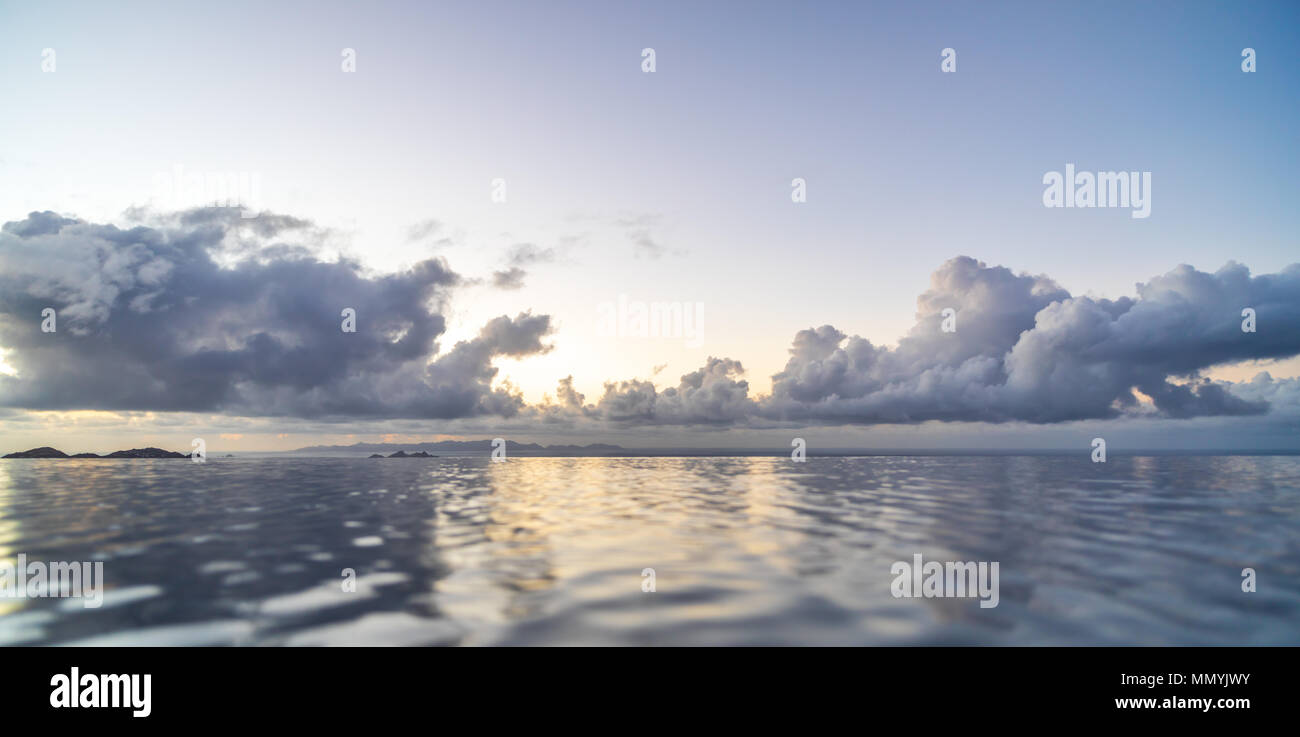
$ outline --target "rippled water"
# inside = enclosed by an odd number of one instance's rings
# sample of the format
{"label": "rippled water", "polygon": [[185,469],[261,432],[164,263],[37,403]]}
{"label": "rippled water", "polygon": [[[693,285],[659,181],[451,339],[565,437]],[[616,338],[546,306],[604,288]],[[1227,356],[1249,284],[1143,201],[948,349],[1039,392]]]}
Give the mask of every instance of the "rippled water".
{"label": "rippled water", "polygon": [[[88,610],[76,599],[0,599],[0,644],[533,644],[1300,643],[1300,457],[1116,457],[1097,465],[1082,457],[913,457],[813,458],[802,464],[776,458],[514,458],[499,464],[482,458],[392,459],[211,459],[204,465],[174,460],[0,461],[0,560],[104,561],[104,606]],[[927,560],[1000,562],[1000,606],[981,610],[976,599],[893,598],[891,565],[917,553]],[[1243,593],[1241,570],[1257,571],[1257,592]],[[357,572],[356,592],[342,591],[344,568]],[[655,592],[642,592],[645,568],[655,569]]]}

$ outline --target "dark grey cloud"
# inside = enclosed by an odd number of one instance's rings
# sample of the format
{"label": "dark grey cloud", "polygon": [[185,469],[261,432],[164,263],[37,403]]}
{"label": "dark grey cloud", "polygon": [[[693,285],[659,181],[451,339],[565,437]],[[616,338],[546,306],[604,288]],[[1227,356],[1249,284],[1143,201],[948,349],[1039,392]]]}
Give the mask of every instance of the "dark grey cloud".
{"label": "dark grey cloud", "polygon": [[58,232],[63,226],[73,224],[78,221],[67,218],[50,211],[30,213],[26,220],[4,223],[3,232],[24,238]]}
{"label": "dark grey cloud", "polygon": [[[309,247],[279,241],[287,232],[312,229],[309,222],[267,213],[253,220],[238,219],[236,211],[211,208],[162,218],[158,223],[123,229],[40,212],[2,227],[0,241],[0,344],[11,350],[6,360],[17,369],[17,377],[0,376],[0,406],[30,409],[94,409],[220,412],[251,415],[448,418],[517,412],[523,401],[507,388],[491,388],[496,356],[520,356],[548,350],[539,340],[551,330],[547,315],[494,318],[477,337],[439,355],[437,340],[446,328],[442,310],[459,277],[440,259],[425,260],[398,274],[369,275],[354,260],[319,260]],[[58,332],[41,332],[41,311],[48,306],[57,310]],[[356,332],[342,331],[344,308],[356,310]],[[247,254],[248,237],[260,238],[264,248]]]}
{"label": "dark grey cloud", "polygon": [[[786,368],[775,376],[773,392],[762,411],[769,418],[864,423],[904,423],[930,420],[1045,423],[1115,417],[1145,410],[1134,390],[1152,398],[1156,412],[1170,418],[1262,414],[1269,404],[1233,391],[1230,385],[1202,380],[1201,370],[1249,359],[1284,357],[1300,353],[1300,264],[1276,274],[1251,277],[1245,267],[1233,262],[1211,275],[1184,265],[1137,287],[1137,297],[1111,300],[1072,296],[1047,277],[1020,275],[964,257],[950,260],[934,274],[931,288],[918,299],[917,324],[896,348],[878,347],[859,337],[848,338],[830,326],[798,333]],[[1257,333],[1242,332],[1242,309],[1255,308],[1259,323]],[[956,309],[956,332],[942,331],[943,309]]]}

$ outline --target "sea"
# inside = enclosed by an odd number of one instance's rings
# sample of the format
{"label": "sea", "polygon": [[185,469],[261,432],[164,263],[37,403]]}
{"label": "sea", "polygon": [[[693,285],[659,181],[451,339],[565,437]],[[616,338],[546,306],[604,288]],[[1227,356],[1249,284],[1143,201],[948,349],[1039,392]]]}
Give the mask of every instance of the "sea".
{"label": "sea", "polygon": [[[103,563],[98,598],[0,593],[0,645],[330,646],[519,645],[1047,645],[1300,644],[1300,456],[1116,456],[1097,464],[1084,455],[811,457],[801,463],[785,457],[437,458],[396,459],[289,457],[128,460],[0,460],[0,570],[17,576],[17,561]],[[899,571],[921,562],[998,564],[996,603],[949,586],[908,586]]]}

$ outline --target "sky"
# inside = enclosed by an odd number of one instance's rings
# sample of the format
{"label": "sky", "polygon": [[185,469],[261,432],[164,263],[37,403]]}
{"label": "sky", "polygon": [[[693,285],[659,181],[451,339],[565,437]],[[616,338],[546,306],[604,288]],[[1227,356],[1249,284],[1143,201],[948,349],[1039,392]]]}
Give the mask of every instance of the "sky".
{"label": "sky", "polygon": [[[213,5],[0,2],[0,222],[0,242],[0,452],[47,445],[99,452],[134,443],[186,449],[192,436],[233,452],[376,440],[506,436],[526,442],[613,442],[632,446],[787,447],[795,435],[826,448],[1084,447],[1099,434],[1129,448],[1298,448],[1300,286],[1297,239],[1300,8],[1293,3],[738,3],[226,3]],[[1045,208],[1044,175],[1075,170],[1150,172],[1149,217],[1135,218],[1130,208]],[[249,219],[183,191],[184,175],[243,175]],[[683,317],[661,336],[639,336],[636,305]],[[1257,333],[1232,332],[1246,306],[1260,312]],[[57,309],[57,332],[40,332],[42,307]],[[357,309],[356,333],[340,331],[342,307]],[[956,332],[942,332],[941,309],[957,309]],[[1242,71],[1244,48],[1254,49],[1255,72]]]}

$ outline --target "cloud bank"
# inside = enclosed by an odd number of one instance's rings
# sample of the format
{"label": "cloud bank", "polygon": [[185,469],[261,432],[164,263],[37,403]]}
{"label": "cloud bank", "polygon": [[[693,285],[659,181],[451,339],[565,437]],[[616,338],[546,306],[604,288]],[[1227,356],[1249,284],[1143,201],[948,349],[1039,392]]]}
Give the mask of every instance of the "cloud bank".
{"label": "cloud bank", "polygon": [[[1251,277],[1246,267],[1231,262],[1213,275],[1182,265],[1137,287],[1137,297],[1114,300],[1074,297],[1047,277],[1022,275],[960,256],[944,264],[933,276],[931,288],[918,298],[917,324],[895,349],[879,347],[860,337],[847,337],[830,325],[798,333],[786,368],[774,377],[774,393],[764,407],[764,415],[789,419],[875,423],[903,423],[929,420],[1044,423],[1115,417],[1143,409],[1135,390],[1152,399],[1154,412],[1170,418],[1262,414],[1269,408],[1266,400],[1199,377],[1209,367],[1252,359],[1288,357],[1300,353],[1300,265],[1292,265],[1279,274]],[[1256,310],[1257,332],[1242,332],[1242,310]],[[943,332],[943,309],[954,309],[955,331]]]}
{"label": "cloud bank", "polygon": [[[441,259],[425,260],[397,274],[371,275],[351,260],[322,261],[308,248],[285,239],[310,226],[309,222],[268,214],[242,222],[234,211],[196,210],[126,230],[38,212],[0,229],[0,339],[18,376],[0,376],[0,405],[28,409],[88,409],[222,412],[249,415],[451,418],[485,415],[512,416],[524,405],[517,392],[492,387],[494,358],[544,352],[541,339],[551,332],[549,317],[528,314],[491,320],[474,339],[458,343],[439,355],[438,337],[446,330],[442,312],[449,290],[461,280]],[[41,332],[42,309],[55,309],[56,331]],[[356,331],[343,332],[344,309],[355,309]]]}
{"label": "cloud bank", "polygon": [[[1290,357],[1300,353],[1300,263],[1277,274],[1252,277],[1244,266],[1231,262],[1213,275],[1182,265],[1137,287],[1137,297],[1112,300],[1074,296],[1047,277],[1019,274],[960,256],[945,263],[933,274],[931,288],[918,298],[916,324],[895,348],[880,346],[827,325],[797,332],[785,368],[774,376],[772,395],[750,399],[739,362],[711,358],[705,368],[682,377],[680,385],[657,393],[648,380],[608,384],[600,401],[582,408],[587,416],[614,421],[681,423],[729,423],[761,421],[824,425],[918,423],[927,421],[1052,423],[1134,416],[1173,418],[1260,415],[1278,401],[1292,407],[1298,398],[1294,380],[1275,382],[1266,374],[1248,383],[1213,382],[1200,376],[1207,368],[1246,360]],[[1256,332],[1244,332],[1242,311],[1255,310]],[[952,310],[953,331],[944,331],[945,310]]]}
{"label": "cloud bank", "polygon": [[[610,381],[591,403],[564,378],[551,401],[529,406],[511,386],[495,386],[495,359],[547,353],[553,328],[550,316],[528,312],[490,320],[473,339],[440,347],[448,301],[462,279],[441,259],[428,259],[395,274],[372,274],[348,258],[324,259],[310,246],[315,228],[309,221],[271,214],[243,221],[234,210],[203,209],[159,217],[129,230],[41,211],[0,228],[0,341],[17,376],[0,375],[0,407],[39,410],[97,409],[206,412],[303,418],[446,419],[493,417],[561,423],[770,427],[780,425],[908,424],[925,422],[1052,423],[1125,417],[1195,418],[1259,415],[1300,406],[1299,382],[1262,376],[1240,383],[1206,380],[1201,373],[1215,365],[1300,355],[1300,263],[1273,274],[1253,276],[1237,262],[1209,274],[1184,265],[1136,286],[1136,296],[1112,300],[1072,295],[1054,281],[959,257],[942,264],[917,302],[916,324],[896,347],[881,346],[828,325],[798,331],[770,395],[752,396],[740,361],[714,357],[667,389],[643,379]],[[553,252],[521,245],[508,256],[511,270],[548,261]],[[57,332],[41,332],[42,309],[56,309]],[[355,310],[356,332],[341,330],[345,308]],[[1254,310],[1256,332],[1243,332],[1242,310]]]}

